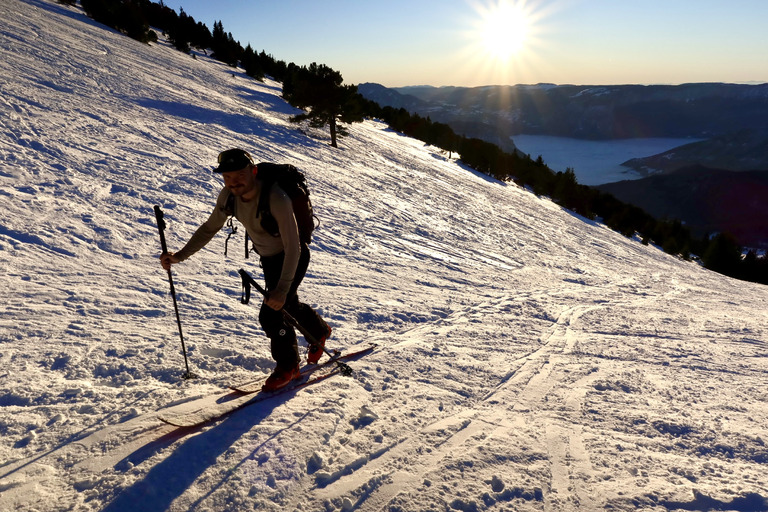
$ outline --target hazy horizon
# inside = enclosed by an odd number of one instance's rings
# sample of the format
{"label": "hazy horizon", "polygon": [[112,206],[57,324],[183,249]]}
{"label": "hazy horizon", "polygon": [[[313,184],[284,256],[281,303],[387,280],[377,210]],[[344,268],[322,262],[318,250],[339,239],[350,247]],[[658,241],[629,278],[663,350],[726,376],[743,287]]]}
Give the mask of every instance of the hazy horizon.
{"label": "hazy horizon", "polygon": [[187,14],[212,28],[214,21],[222,21],[225,30],[244,46],[250,44],[257,51],[263,50],[280,60],[301,65],[320,62],[341,72],[346,83],[375,82],[391,88],[417,84],[465,87],[540,83],[617,85],[621,84],[742,83],[768,83],[768,36],[762,20],[768,19],[768,2],[745,0],[727,6],[715,0],[706,0],[693,4],[650,0],[640,4],[597,0],[471,0],[372,3],[330,2],[319,4],[305,0],[287,3],[247,4],[226,0],[213,4],[199,0],[168,0],[163,3],[177,11],[182,7]]}

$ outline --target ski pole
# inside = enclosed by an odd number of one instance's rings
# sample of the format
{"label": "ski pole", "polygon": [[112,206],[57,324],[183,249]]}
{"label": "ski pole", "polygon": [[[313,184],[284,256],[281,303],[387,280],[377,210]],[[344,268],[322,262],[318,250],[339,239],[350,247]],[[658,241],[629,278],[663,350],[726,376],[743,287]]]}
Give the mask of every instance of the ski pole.
{"label": "ski pole", "polygon": [[[183,379],[191,379],[197,377],[190,372],[180,318],[172,275],[170,267],[167,271],[174,308],[179,332],[186,371],[182,376]],[[161,246],[163,254],[167,253],[167,246],[164,233],[165,227],[164,215],[159,206],[155,205],[154,209],[160,236]]]}
{"label": "ski pole", "polygon": [[[250,297],[250,286],[252,285],[260,292],[262,296],[267,297],[267,291],[248,274],[243,268],[238,271],[241,276],[244,289],[244,297],[240,300],[244,304],[248,304]],[[318,345],[318,340],[293,317],[287,310],[281,309],[284,319],[295,328],[299,330],[308,342],[312,345]],[[343,375],[348,376],[352,375],[352,368],[340,361],[334,361],[339,367]],[[335,356],[323,346],[322,349],[332,360]]]}

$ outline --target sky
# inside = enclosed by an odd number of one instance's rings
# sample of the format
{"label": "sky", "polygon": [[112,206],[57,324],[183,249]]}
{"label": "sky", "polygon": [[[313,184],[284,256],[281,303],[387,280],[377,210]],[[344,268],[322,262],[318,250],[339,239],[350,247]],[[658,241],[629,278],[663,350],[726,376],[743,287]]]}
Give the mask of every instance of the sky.
{"label": "sky", "polygon": [[398,0],[373,2],[354,0],[290,0],[283,2],[246,2],[238,0],[168,0],[163,3],[212,27],[219,19],[236,40],[285,61],[302,65],[318,62],[341,72],[346,83],[376,82],[389,87],[413,85],[464,86],[545,83],[602,85],[631,83],[648,84],[674,84],[692,82],[768,82],[768,30],[764,30],[768,12],[766,0],[645,0],[641,2],[602,0]]}

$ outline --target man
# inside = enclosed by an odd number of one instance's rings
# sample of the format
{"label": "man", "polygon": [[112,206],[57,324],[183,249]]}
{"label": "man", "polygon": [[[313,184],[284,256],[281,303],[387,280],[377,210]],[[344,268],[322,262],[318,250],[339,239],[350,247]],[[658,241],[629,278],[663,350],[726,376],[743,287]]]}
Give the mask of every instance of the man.
{"label": "man", "polygon": [[258,204],[263,183],[259,178],[258,167],[247,152],[236,148],[222,152],[219,156],[219,166],[213,171],[222,174],[225,186],[219,194],[215,207],[208,220],[200,226],[183,248],[175,253],[165,253],[160,256],[162,266],[167,270],[174,264],[184,261],[207,244],[224,225],[233,212],[229,210],[227,200],[231,194],[234,198],[233,208],[235,216],[245,227],[260,258],[268,293],[261,307],[259,319],[263,329],[271,341],[271,354],[276,363],[275,369],[262,388],[267,392],[281,388],[299,375],[299,355],[295,329],[285,322],[281,309],[286,309],[318,342],[318,346],[311,346],[308,355],[308,363],[315,364],[322,357],[325,341],[331,333],[331,328],[311,307],[299,301],[297,290],[307,270],[310,257],[309,246],[300,242],[299,231],[293,209],[292,201],[277,183],[272,184],[269,197],[269,210],[277,224],[279,233],[277,237],[263,228],[258,213]]}

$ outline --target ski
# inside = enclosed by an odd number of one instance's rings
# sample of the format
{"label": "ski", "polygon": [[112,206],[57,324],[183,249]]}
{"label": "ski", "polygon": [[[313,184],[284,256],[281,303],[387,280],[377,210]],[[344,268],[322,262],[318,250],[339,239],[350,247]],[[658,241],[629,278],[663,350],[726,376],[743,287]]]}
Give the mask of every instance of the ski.
{"label": "ski", "polygon": [[265,379],[247,382],[237,386],[230,387],[231,391],[227,393],[221,393],[170,409],[158,415],[158,419],[167,424],[183,428],[195,427],[221,418],[244,407],[313,385],[335,375],[342,373],[342,367],[338,366],[332,370],[321,375],[313,376],[315,372],[338,362],[350,360],[360,357],[373,351],[376,345],[372,345],[361,350],[336,356],[316,365],[308,365],[303,368],[300,376],[288,385],[275,391],[268,392],[260,391]]}
{"label": "ski", "polygon": [[[306,365],[301,368],[299,377],[297,379],[299,381],[318,370],[328,366],[346,361],[366,354],[374,349],[377,345],[370,345],[364,349],[349,353],[343,353],[337,350],[333,351],[333,356],[325,361],[310,365]],[[260,391],[266,379],[260,378],[261,379],[250,380],[240,384],[229,386],[229,389],[242,394],[248,394]],[[339,364],[341,370],[346,365]]]}
{"label": "ski", "polygon": [[[240,394],[250,394],[261,391],[265,381],[264,377],[259,379],[252,380],[239,384],[227,386],[232,390]],[[300,381],[305,379],[313,373],[333,363],[340,354],[341,353],[337,353],[334,357],[335,358],[322,363],[311,365],[306,365],[300,369],[299,376],[293,381]]]}

